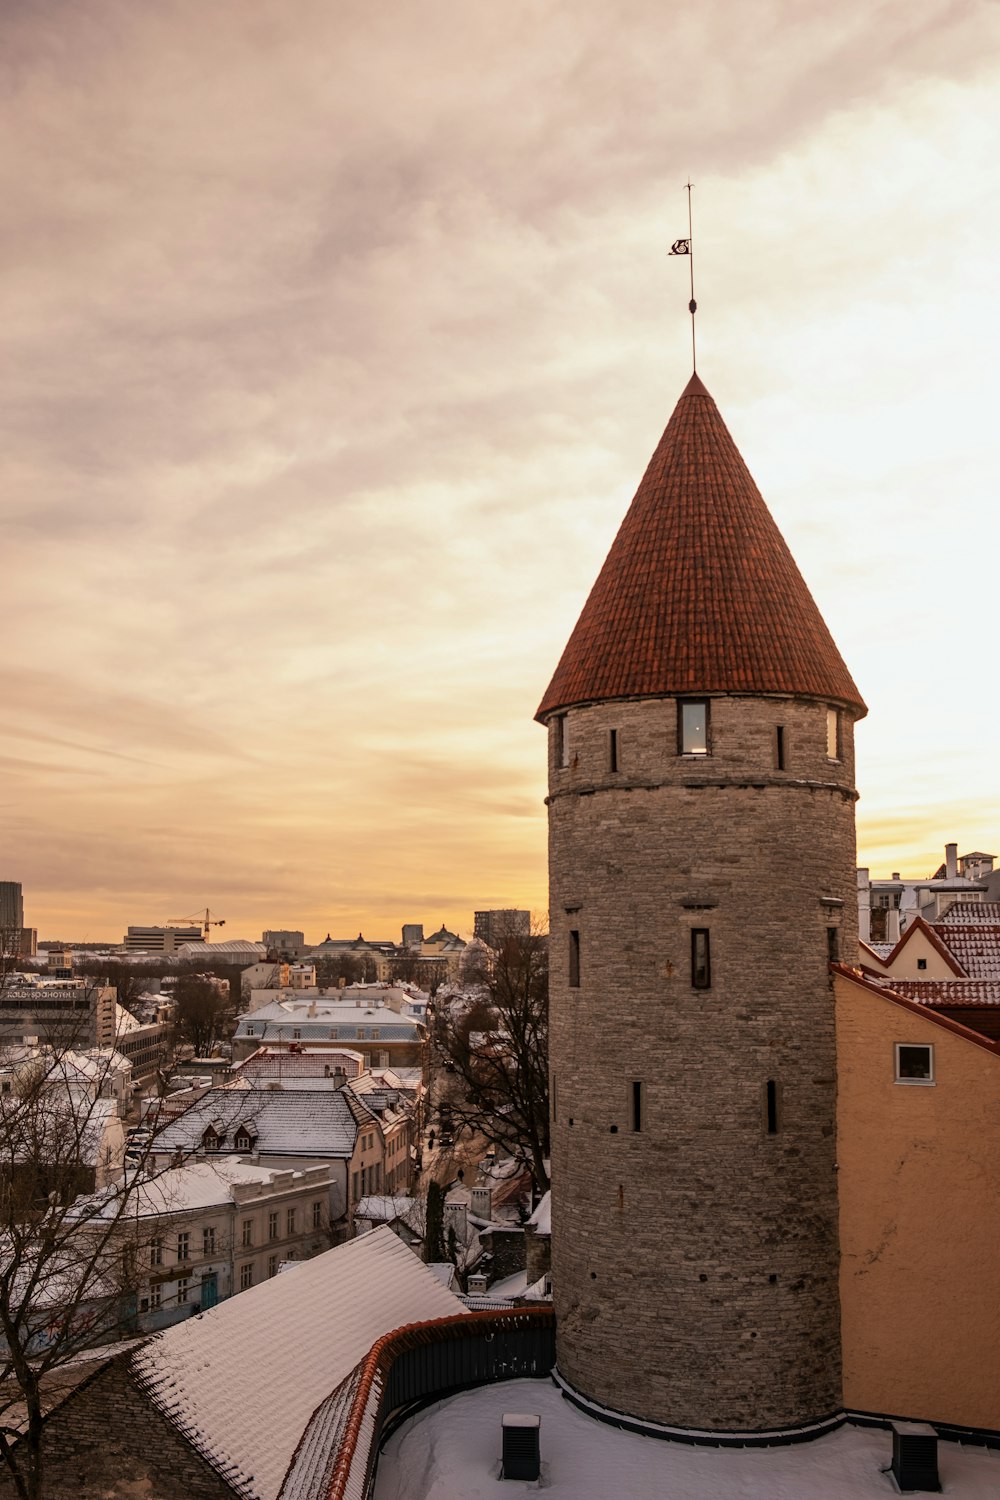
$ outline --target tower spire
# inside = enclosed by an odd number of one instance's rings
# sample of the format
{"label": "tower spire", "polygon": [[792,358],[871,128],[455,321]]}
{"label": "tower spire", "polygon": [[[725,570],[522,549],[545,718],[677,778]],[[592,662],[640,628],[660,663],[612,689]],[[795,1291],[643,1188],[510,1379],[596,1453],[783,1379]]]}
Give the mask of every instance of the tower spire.
{"label": "tower spire", "polygon": [[692,360],[693,373],[696,373],[696,343],[695,316],[697,309],[694,291],[692,201],[691,196],[693,185],[689,179],[685,185],[688,198],[689,235],[687,239],[674,240],[669,253],[673,255],[686,255],[689,259],[690,289],[689,312],[691,316]]}

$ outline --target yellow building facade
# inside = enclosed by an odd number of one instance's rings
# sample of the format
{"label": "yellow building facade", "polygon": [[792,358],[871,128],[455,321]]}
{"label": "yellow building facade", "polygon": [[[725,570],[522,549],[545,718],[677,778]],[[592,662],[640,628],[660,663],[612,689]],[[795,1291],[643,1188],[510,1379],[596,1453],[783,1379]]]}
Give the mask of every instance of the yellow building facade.
{"label": "yellow building facade", "polygon": [[837,1153],[840,1214],[843,1375],[845,1409],[1000,1431],[1000,1048],[987,1038],[840,968],[834,979],[838,1060]]}

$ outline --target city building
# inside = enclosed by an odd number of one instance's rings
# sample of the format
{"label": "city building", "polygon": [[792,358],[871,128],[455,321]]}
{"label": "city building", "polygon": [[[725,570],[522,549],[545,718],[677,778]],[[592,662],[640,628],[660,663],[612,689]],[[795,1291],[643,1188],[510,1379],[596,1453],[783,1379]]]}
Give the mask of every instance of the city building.
{"label": "city building", "polygon": [[392,1005],[394,987],[374,985],[316,994],[280,992],[286,998],[274,997],[273,992],[253,991],[254,1009],[239,1016],[232,1043],[234,1063],[243,1060],[264,1044],[271,1049],[290,1049],[300,1044],[311,1049],[337,1050],[345,1047],[363,1054],[367,1066],[373,1068],[420,1066],[426,1037],[421,1017],[425,1012],[426,996],[412,1002],[407,991],[399,989],[396,993],[406,997],[399,1010]]}
{"label": "city building", "polygon": [[[133,1252],[140,1278],[135,1292],[137,1328],[149,1332],[183,1320],[277,1275],[282,1262],[304,1260],[329,1248],[329,1168],[323,1164],[277,1169],[236,1158],[221,1157],[211,1160],[190,1160],[127,1186],[130,1199],[121,1237]],[[85,1199],[79,1205],[80,1216],[94,1227],[120,1213],[118,1191],[113,1186],[104,1192],[104,1205]]]}
{"label": "city building", "polygon": [[897,941],[918,916],[931,923],[943,915],[954,902],[978,902],[991,899],[991,876],[997,888],[992,900],[1000,897],[1000,888],[994,870],[996,856],[979,852],[959,856],[957,843],[945,845],[945,860],[932,875],[923,879],[903,878],[897,871],[888,879],[871,879],[869,867],[858,867],[857,874],[859,936],[864,943],[889,948]]}
{"label": "city building", "polygon": [[24,927],[24,911],[22,887],[20,883],[9,881],[0,881],[0,930],[5,932],[18,931]]}
{"label": "city building", "polygon": [[262,934],[261,942],[268,952],[276,958],[286,961],[295,961],[302,956],[306,948],[304,932],[297,930],[266,930]]}
{"label": "city building", "polygon": [[128,952],[171,955],[177,954],[182,944],[204,943],[201,925],[186,926],[129,926],[123,941],[123,947]]}
{"label": "city building", "polygon": [[529,936],[531,928],[530,911],[518,909],[495,909],[497,910],[477,911],[474,915],[474,937],[493,949],[497,948],[504,937],[515,936]]}
{"label": "city building", "polygon": [[537,712],[549,741],[552,1250],[558,1378],[575,1399],[663,1427],[753,1435],[836,1422],[842,1409],[836,1156],[836,1057],[828,959],[856,953],[853,725],[866,707],[709,393],[695,374],[681,396]]}

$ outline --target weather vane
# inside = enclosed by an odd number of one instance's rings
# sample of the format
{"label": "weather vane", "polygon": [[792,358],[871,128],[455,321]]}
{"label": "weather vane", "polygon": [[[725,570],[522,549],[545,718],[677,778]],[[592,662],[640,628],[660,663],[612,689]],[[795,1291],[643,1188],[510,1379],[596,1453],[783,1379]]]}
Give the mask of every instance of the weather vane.
{"label": "weather vane", "polygon": [[697,309],[694,293],[692,210],[691,195],[693,185],[689,180],[685,185],[688,197],[689,235],[687,239],[674,240],[669,253],[673,255],[685,255],[689,257],[690,284],[690,293],[689,310],[691,317],[692,355],[693,370],[696,371],[695,317]]}

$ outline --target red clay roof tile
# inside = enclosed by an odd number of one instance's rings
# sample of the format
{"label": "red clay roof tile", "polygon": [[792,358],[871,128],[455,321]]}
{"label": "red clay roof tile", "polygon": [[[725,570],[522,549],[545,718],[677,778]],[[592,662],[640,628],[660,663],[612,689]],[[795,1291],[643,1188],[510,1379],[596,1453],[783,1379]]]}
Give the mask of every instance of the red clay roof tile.
{"label": "red clay roof tile", "polygon": [[792,558],[710,395],[695,375],[680,398],[562,656],[536,717],[543,720],[556,710],[583,703],[623,698],[700,693],[762,693],[817,698],[846,706],[860,717],[867,713],[863,701]]}

